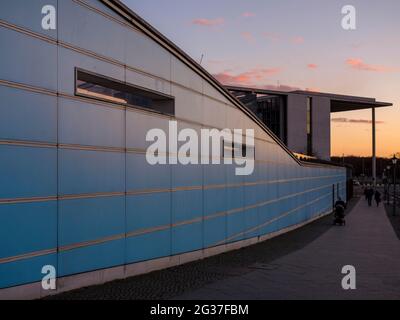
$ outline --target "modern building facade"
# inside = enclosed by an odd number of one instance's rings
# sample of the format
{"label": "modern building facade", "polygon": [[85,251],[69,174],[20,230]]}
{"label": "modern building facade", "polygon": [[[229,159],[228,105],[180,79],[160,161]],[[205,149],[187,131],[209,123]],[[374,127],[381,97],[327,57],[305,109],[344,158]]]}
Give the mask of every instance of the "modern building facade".
{"label": "modern building facade", "polygon": [[[333,202],[338,196],[346,197],[346,170],[341,167],[301,162],[261,121],[200,66],[166,38],[117,0],[6,0],[0,2],[0,42],[4,43],[0,55],[0,297],[39,297],[79,287],[134,275],[187,262],[256,243],[305,224],[331,211]],[[170,120],[178,121],[178,128],[255,129],[255,168],[253,174],[245,176],[235,175],[235,166],[227,164],[194,165],[170,164],[150,165],[146,159],[146,134],[153,128],[167,129]],[[57,30],[41,29],[41,10],[44,5],[54,5],[57,15]],[[54,266],[57,277],[57,290],[44,290],[41,286],[43,266]]]}
{"label": "modern building facade", "polygon": [[252,111],[265,124],[271,129],[275,135],[281,139],[287,146],[293,152],[326,160],[330,160],[331,152],[331,113],[368,109],[372,110],[373,137],[372,142],[373,147],[375,143],[375,108],[392,106],[391,103],[377,101],[373,98],[360,97],[298,90],[290,92],[286,92],[233,86],[227,86],[227,89]]}

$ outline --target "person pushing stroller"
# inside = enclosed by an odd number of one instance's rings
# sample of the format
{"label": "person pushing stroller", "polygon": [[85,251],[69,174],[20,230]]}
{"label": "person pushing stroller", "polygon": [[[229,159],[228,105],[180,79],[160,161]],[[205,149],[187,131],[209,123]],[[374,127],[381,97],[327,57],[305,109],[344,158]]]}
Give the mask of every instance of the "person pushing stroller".
{"label": "person pushing stroller", "polygon": [[335,204],[334,215],[334,225],[336,225],[338,224],[342,226],[346,224],[345,217],[345,213],[346,203],[339,197]]}

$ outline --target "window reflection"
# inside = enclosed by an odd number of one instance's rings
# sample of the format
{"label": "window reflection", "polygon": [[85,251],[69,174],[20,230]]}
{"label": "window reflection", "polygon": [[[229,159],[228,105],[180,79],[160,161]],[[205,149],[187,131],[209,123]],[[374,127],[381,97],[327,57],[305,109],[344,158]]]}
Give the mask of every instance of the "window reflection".
{"label": "window reflection", "polygon": [[76,94],[81,95],[95,99],[107,101],[120,104],[125,104],[129,106],[144,108],[163,113],[174,115],[174,98],[158,93],[129,85],[122,82],[90,73],[81,70],[77,70],[76,89]]}

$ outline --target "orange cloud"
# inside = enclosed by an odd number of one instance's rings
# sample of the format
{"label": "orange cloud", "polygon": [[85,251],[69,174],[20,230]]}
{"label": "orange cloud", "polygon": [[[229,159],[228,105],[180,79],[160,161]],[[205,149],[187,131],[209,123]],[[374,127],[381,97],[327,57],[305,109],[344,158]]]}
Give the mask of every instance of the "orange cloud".
{"label": "orange cloud", "polygon": [[203,26],[209,27],[216,26],[224,24],[225,20],[223,18],[209,19],[201,18],[197,18],[199,19],[194,19],[192,22],[193,24]]}
{"label": "orange cloud", "polygon": [[311,63],[306,66],[310,69],[317,69],[318,67],[318,65]]}
{"label": "orange cloud", "polygon": [[252,33],[248,32],[242,32],[241,35],[246,41],[250,43],[254,43],[256,39],[255,38]]}
{"label": "orange cloud", "polygon": [[241,15],[246,18],[257,16],[256,15],[256,14],[252,12],[245,12]]}
{"label": "orange cloud", "polygon": [[304,38],[300,36],[297,36],[292,39],[292,43],[296,44],[300,44],[304,43]]}
{"label": "orange cloud", "polygon": [[322,91],[318,88],[316,87],[308,87],[310,88],[306,88],[305,91],[317,93]]}
{"label": "orange cloud", "polygon": [[346,64],[350,66],[352,68],[356,70],[366,71],[379,72],[392,72],[397,70],[394,68],[389,67],[380,65],[374,65],[365,63],[362,59],[354,58],[350,58],[346,60]]}
{"label": "orange cloud", "polygon": [[262,81],[266,79],[268,76],[276,74],[282,71],[281,68],[268,68],[254,69],[244,72],[237,74],[233,74],[229,71],[225,71],[214,75],[217,80],[226,85],[242,85],[253,86]]}
{"label": "orange cloud", "polygon": [[282,84],[278,84],[280,85],[272,85],[256,86],[256,88],[268,90],[272,90],[288,92],[292,91],[301,90],[301,88],[288,85]]}

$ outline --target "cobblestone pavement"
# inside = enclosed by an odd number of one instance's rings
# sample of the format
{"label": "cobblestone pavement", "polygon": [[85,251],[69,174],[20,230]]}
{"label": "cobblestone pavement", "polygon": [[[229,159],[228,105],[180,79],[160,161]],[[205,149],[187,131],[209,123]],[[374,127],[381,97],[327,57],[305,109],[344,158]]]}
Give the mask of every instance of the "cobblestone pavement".
{"label": "cobblestone pavement", "polygon": [[[259,244],[199,261],[161,271],[60,294],[47,299],[255,299],[372,298],[400,298],[400,276],[396,273],[400,266],[400,245],[387,218],[383,208],[368,208],[363,199],[359,202],[353,200],[348,208],[347,227],[332,227],[332,216],[328,216],[297,230]],[[348,264],[354,265],[357,270],[357,290],[349,292],[341,289],[341,267]]]}

